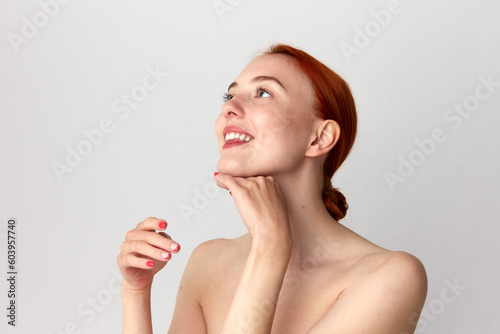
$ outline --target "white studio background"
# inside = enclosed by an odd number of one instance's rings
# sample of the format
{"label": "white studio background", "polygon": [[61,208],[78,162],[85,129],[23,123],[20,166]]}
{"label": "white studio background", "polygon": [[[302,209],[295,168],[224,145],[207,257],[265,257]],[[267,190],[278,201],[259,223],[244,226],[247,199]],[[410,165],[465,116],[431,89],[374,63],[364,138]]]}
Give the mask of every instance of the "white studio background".
{"label": "white studio background", "polygon": [[[1,322],[1,333],[120,333],[122,324],[119,271],[115,261],[126,232],[151,215],[168,221],[167,231],[183,248],[155,278],[152,301],[154,332],[167,333],[179,282],[191,252],[201,242],[216,238],[234,238],[247,232],[230,195],[212,181],[218,159],[218,143],[213,129],[222,104],[221,95],[250,60],[253,54],[275,42],[284,42],[303,49],[338,72],[350,84],[358,107],[359,131],[352,153],[334,177],[334,185],[343,191],[351,208],[342,223],[383,248],[408,251],[425,263],[430,287],[417,333],[500,333],[498,244],[499,224],[500,63],[500,3],[496,0],[461,1],[400,0],[270,1],[256,0],[129,1],[0,0],[0,172]],[[8,326],[7,219],[16,218],[17,248],[16,327]],[[150,78],[145,89],[142,82],[148,74]]]}

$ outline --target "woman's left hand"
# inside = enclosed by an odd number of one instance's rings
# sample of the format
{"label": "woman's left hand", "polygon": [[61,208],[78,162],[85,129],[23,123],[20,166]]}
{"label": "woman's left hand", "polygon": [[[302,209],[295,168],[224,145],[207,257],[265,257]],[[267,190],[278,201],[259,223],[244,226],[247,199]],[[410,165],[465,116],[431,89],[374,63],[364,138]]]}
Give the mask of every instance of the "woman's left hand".
{"label": "woman's left hand", "polygon": [[286,202],[278,183],[272,176],[240,177],[236,177],[226,174],[218,174],[214,176],[218,186],[231,191],[241,217],[247,228],[252,238],[262,238],[267,240],[271,237],[273,240],[285,238],[291,240],[291,234],[288,214]]}

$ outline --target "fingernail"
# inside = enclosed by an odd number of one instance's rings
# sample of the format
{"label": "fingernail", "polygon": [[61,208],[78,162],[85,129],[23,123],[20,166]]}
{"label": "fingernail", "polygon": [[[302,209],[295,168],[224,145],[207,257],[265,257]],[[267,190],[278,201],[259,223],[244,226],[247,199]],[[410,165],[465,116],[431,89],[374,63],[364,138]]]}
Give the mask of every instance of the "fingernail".
{"label": "fingernail", "polygon": [[218,175],[219,173],[218,172],[214,172],[214,176]]}
{"label": "fingernail", "polygon": [[171,255],[171,253],[167,252],[162,252],[161,255],[161,257],[165,259],[169,259]]}
{"label": "fingernail", "polygon": [[173,251],[178,251],[180,247],[178,244],[172,243],[170,247]]}
{"label": "fingernail", "polygon": [[159,225],[160,228],[162,229],[166,227],[167,223],[165,222],[160,222]]}
{"label": "fingernail", "polygon": [[154,266],[154,262],[152,261],[148,261],[147,264],[147,266],[152,267]]}
{"label": "fingernail", "polygon": [[232,196],[232,194],[230,190],[229,194]]}

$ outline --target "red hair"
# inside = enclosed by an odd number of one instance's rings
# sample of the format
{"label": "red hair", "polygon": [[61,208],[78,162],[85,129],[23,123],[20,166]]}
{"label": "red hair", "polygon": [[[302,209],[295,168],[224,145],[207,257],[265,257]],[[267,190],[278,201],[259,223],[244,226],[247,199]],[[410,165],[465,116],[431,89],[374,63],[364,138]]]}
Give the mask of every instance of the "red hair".
{"label": "red hair", "polygon": [[354,99],[348,85],[339,75],[322,63],[302,50],[297,49],[288,45],[280,44],[276,44],[271,46],[257,57],[274,54],[284,54],[291,57],[294,60],[311,82],[314,88],[316,99],[315,104],[313,107],[317,116],[323,119],[331,119],[335,121],[339,124],[341,130],[340,138],[334,147],[328,154],[323,167],[324,181],[322,197],[326,207],[331,216],[337,221],[345,217],[348,207],[345,197],[340,191],[332,186],[331,180],[333,175],[342,164],[347,157],[354,143],[357,131],[357,117]]}

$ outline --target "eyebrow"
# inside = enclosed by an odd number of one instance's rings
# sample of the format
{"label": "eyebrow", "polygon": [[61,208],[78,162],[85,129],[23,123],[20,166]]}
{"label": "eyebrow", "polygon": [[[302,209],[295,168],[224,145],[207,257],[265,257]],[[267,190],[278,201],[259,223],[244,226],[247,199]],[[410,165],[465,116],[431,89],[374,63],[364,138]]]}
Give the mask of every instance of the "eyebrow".
{"label": "eyebrow", "polygon": [[[273,81],[280,85],[286,92],[286,89],[282,83],[276,78],[271,76],[266,76],[262,75],[260,76],[255,77],[251,80],[252,84],[254,82],[269,81]],[[231,88],[236,87],[238,86],[237,82],[234,82],[230,84],[228,88],[228,93]]]}

